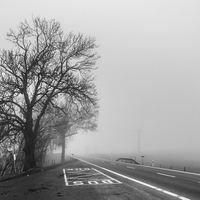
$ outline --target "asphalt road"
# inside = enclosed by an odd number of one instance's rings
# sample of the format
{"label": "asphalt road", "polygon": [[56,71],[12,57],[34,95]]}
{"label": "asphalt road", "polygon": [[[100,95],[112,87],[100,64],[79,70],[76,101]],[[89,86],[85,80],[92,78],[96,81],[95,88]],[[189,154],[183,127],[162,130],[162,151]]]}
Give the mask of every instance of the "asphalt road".
{"label": "asphalt road", "polygon": [[200,175],[180,172],[149,167],[141,166],[113,161],[90,158],[73,158],[69,157],[66,163],[60,165],[48,167],[38,171],[19,175],[11,179],[0,181],[0,200],[7,200],[11,199],[16,200],[58,200],[106,200],[187,200],[200,200]]}
{"label": "asphalt road", "polygon": [[200,199],[200,174],[191,173],[165,169],[131,164],[95,158],[81,158],[83,163],[84,160],[88,164],[92,164],[92,166],[100,169],[107,173],[111,176],[113,176],[120,181],[125,184],[127,184],[133,187],[143,188],[143,190],[147,191],[151,196],[158,195],[161,193],[168,195],[168,198],[187,200],[189,199],[198,200]]}

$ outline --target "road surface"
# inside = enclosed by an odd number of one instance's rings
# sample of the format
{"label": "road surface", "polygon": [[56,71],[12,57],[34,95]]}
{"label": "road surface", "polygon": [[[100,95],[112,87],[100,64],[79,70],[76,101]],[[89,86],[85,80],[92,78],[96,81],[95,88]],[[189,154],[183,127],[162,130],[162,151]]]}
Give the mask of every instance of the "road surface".
{"label": "road surface", "polygon": [[68,158],[66,163],[56,166],[52,166],[33,173],[24,174],[8,180],[0,181],[0,199],[3,200],[11,199],[16,200],[59,200],[129,200],[200,200],[200,175],[196,174],[179,172],[171,170],[166,170],[158,168],[148,167],[107,160],[88,158],[76,158]]}
{"label": "road surface", "polygon": [[191,173],[165,169],[146,166],[137,165],[108,160],[95,158],[82,158],[81,161],[92,164],[93,167],[97,167],[112,176],[113,176],[123,183],[127,184],[134,187],[143,187],[147,192],[147,189],[149,193],[152,197],[156,192],[157,194],[162,193],[168,195],[168,198],[175,197],[173,198],[185,200],[190,199],[200,199],[200,174]]}

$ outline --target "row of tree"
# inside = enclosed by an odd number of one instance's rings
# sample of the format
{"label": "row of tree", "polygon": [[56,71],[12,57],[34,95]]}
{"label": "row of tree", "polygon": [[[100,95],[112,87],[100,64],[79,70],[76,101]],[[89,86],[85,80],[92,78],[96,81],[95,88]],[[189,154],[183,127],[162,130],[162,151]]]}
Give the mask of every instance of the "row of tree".
{"label": "row of tree", "polygon": [[[81,34],[75,34],[71,32],[66,35],[61,28],[60,23],[54,20],[47,21],[47,19],[34,18],[31,26],[27,21],[20,23],[17,32],[12,30],[7,34],[7,38],[13,45],[12,50],[2,50],[0,54],[0,142],[3,143],[9,139],[15,142],[17,138],[22,138],[24,156],[23,169],[25,171],[31,168],[37,167],[37,161],[36,154],[44,153],[51,140],[56,138],[65,150],[65,137],[75,134],[81,129],[88,130],[95,130],[98,111],[98,99],[94,79],[93,71],[96,69],[95,64],[99,57],[95,49],[97,48],[94,37],[85,37]],[[63,150],[62,157],[63,162],[65,155]]]}

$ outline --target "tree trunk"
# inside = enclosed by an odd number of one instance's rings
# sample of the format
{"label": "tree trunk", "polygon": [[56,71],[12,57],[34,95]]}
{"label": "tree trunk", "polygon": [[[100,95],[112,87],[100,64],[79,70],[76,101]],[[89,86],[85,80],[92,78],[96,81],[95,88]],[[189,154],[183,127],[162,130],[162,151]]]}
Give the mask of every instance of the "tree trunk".
{"label": "tree trunk", "polygon": [[25,137],[25,145],[23,150],[25,154],[25,159],[24,164],[23,171],[26,171],[32,168],[38,167],[36,166],[35,151],[35,144],[36,139],[33,133],[34,132],[28,133],[26,133],[24,139]]}
{"label": "tree trunk", "polygon": [[61,159],[61,163],[64,163],[65,161],[65,144],[66,146],[65,139],[65,134],[62,134],[61,136],[62,144],[62,148]]}

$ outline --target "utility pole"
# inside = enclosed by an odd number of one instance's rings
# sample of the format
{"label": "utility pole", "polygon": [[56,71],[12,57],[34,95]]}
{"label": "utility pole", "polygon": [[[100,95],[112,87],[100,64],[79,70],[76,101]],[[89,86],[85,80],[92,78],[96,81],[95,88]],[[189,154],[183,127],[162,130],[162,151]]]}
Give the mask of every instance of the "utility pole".
{"label": "utility pole", "polygon": [[138,136],[138,140],[137,149],[137,153],[139,157],[141,154],[141,130],[137,130]]}

